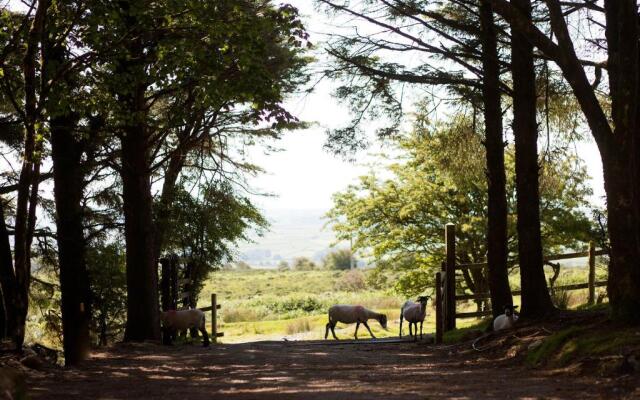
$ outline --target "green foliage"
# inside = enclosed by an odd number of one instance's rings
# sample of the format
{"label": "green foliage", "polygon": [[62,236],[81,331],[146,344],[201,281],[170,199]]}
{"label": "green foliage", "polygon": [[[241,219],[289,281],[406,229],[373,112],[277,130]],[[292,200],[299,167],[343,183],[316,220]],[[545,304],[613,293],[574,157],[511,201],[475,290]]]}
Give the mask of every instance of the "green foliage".
{"label": "green foliage", "polygon": [[[266,228],[267,222],[247,198],[238,195],[231,185],[225,182],[213,182],[207,186],[201,187],[200,193],[192,194],[182,188],[178,189],[170,212],[171,218],[165,249],[166,252],[177,253],[189,259],[193,268],[191,276],[195,286],[193,290],[198,294],[209,273],[220,268],[225,263],[232,259],[235,246],[239,240],[248,240],[247,234],[254,228],[260,230]],[[235,268],[240,268],[242,264],[238,263]]]}
{"label": "green foliage", "polygon": [[37,317],[29,318],[27,329],[28,333],[27,340],[33,342],[39,343],[56,348],[62,347],[62,319],[60,309],[61,299],[59,286],[56,282],[56,275],[54,270],[49,268],[52,266],[43,264],[43,266],[33,278],[32,283],[29,289],[29,299],[31,314]]}
{"label": "green foliage", "polygon": [[338,270],[346,270],[351,269],[352,261],[354,266],[357,265],[357,261],[353,255],[350,249],[338,249],[326,255],[323,260],[323,267],[327,269]]}
{"label": "green foliage", "polygon": [[313,261],[306,257],[296,257],[292,262],[291,266],[293,270],[300,271],[311,271],[317,269],[316,265]]}
{"label": "green foliage", "polygon": [[[457,258],[459,263],[480,262],[485,261],[486,250],[487,202],[486,178],[484,174],[484,150],[473,120],[460,114],[443,123],[432,123],[419,116],[413,133],[397,141],[398,161],[387,168],[392,178],[382,179],[374,172],[360,178],[360,183],[334,195],[334,208],[327,214],[339,239],[344,240],[354,239],[354,248],[370,252],[378,269],[398,271],[395,290],[407,296],[413,296],[433,286],[433,276],[444,257],[443,228],[449,221],[457,224]],[[544,161],[540,183],[542,199],[542,227],[545,251],[549,253],[580,246],[591,237],[593,230],[591,222],[585,213],[591,191],[586,185],[587,173],[577,157],[566,155]],[[516,252],[515,205],[515,193],[513,149],[509,146],[506,150],[509,209],[509,237],[510,259],[514,262]],[[467,287],[483,284],[484,276],[464,276]]]}
{"label": "green foliage", "polygon": [[92,335],[97,338],[96,342],[103,345],[122,339],[126,314],[126,293],[125,252],[119,243],[115,242],[109,244],[95,243],[87,249],[87,264],[90,280],[90,287],[92,295]]}
{"label": "green foliage", "polygon": [[[323,303],[314,297],[308,296],[303,297],[291,297],[282,299],[281,301],[268,303],[266,306],[270,311],[278,314],[311,313],[318,312],[323,310]],[[260,305],[259,301],[256,305]]]}

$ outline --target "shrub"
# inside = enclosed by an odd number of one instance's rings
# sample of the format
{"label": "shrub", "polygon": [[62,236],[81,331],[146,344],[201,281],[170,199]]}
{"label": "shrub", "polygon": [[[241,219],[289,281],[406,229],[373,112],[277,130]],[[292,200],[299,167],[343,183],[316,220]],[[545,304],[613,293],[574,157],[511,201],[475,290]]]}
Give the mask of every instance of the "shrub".
{"label": "shrub", "polygon": [[304,257],[298,257],[293,260],[292,264],[292,268],[295,270],[300,271],[307,271],[314,270],[316,269],[316,265],[313,261],[308,258]]}
{"label": "shrub", "polygon": [[[323,264],[324,268],[328,269],[339,270],[347,270],[351,269],[352,259],[352,254],[351,250],[347,249],[340,249],[330,253],[325,256],[323,260]],[[356,261],[353,260],[355,265]]]}
{"label": "shrub", "polygon": [[324,308],[323,304],[314,297],[290,297],[266,305],[269,310],[275,313],[281,314],[298,312],[303,313],[310,313],[321,310]]}
{"label": "shrub", "polygon": [[351,270],[343,274],[341,279],[337,280],[335,284],[335,289],[341,291],[362,291],[366,289],[366,285],[365,276],[362,271],[356,270]]}
{"label": "shrub", "polygon": [[277,268],[278,271],[286,271],[290,270],[290,267],[287,261],[283,260],[279,262]]}

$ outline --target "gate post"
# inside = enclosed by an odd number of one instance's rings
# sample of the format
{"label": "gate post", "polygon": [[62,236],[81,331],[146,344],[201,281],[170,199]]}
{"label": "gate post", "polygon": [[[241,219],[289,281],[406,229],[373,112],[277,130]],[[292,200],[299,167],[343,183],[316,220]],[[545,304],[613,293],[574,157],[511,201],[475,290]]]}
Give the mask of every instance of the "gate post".
{"label": "gate post", "polygon": [[440,271],[435,274],[435,295],[436,325],[435,340],[435,344],[441,344],[443,340],[443,304],[442,281],[442,275],[444,272]]}
{"label": "gate post", "polygon": [[589,292],[588,299],[588,304],[591,305],[595,304],[595,284],[596,276],[595,265],[596,267],[595,258],[595,244],[592,240],[589,243],[589,267],[588,288]]}
{"label": "gate post", "polygon": [[445,262],[445,306],[446,308],[444,324],[445,331],[453,330],[456,326],[456,314],[455,287],[455,273],[456,251],[456,226],[452,223],[448,223],[445,228],[446,261]]}
{"label": "gate post", "polygon": [[[160,285],[161,291],[161,306],[163,313],[171,309],[171,273],[170,260],[167,258],[163,258],[159,260],[161,267]],[[162,328],[162,343],[165,345],[170,345],[172,340],[171,330],[164,326]]]}

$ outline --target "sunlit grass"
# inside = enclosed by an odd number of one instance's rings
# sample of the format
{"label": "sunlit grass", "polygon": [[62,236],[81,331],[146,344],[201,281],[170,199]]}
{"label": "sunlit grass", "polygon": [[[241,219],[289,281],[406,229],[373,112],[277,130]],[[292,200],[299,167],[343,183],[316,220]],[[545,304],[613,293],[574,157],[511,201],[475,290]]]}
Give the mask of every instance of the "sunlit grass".
{"label": "sunlit grass", "polygon": [[[246,271],[222,271],[212,274],[201,292],[199,306],[209,306],[210,294],[215,292],[222,307],[218,312],[218,331],[225,331],[223,342],[262,340],[324,339],[327,309],[334,304],[359,304],[376,311],[389,313],[388,331],[382,330],[376,321],[371,321],[370,326],[377,337],[398,336],[400,306],[406,299],[387,290],[367,287],[363,290],[349,291],[341,290],[340,281],[346,272],[325,270],[303,271],[250,270]],[[587,268],[563,267],[556,285],[562,285],[587,282],[588,277]],[[582,308],[587,301],[588,291],[584,289],[571,292],[566,301],[568,309]],[[431,301],[424,325],[424,332],[433,332],[435,328],[435,313]],[[457,303],[457,312],[472,312],[477,310],[477,305],[471,301]],[[352,338],[355,326],[339,326],[336,332],[340,338]],[[464,328],[478,324],[480,319],[457,319],[457,327]],[[519,276],[512,272],[510,279],[512,289],[519,289]],[[599,267],[597,280],[607,279],[603,269]],[[359,337],[368,337],[366,329],[361,329]],[[520,305],[520,296],[514,296],[514,304]],[[404,333],[408,335],[408,326],[404,325]],[[605,290],[598,287],[597,292]]]}

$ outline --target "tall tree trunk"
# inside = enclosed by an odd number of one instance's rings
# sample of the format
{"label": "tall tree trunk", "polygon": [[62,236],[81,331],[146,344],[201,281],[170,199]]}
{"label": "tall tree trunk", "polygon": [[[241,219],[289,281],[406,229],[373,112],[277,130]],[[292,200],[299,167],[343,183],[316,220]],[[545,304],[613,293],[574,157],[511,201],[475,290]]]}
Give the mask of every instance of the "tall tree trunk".
{"label": "tall tree trunk", "polygon": [[22,70],[24,78],[24,98],[25,132],[23,161],[18,184],[18,193],[16,209],[14,244],[14,264],[17,289],[15,294],[16,302],[16,318],[15,341],[17,349],[21,351],[24,339],[26,320],[28,309],[28,294],[31,276],[30,265],[30,250],[35,224],[40,161],[38,151],[41,144],[37,139],[36,127],[39,120],[38,104],[36,91],[37,81],[37,65],[36,60],[39,47],[43,37],[45,17],[50,4],[49,0],[40,0],[38,4],[27,38],[25,53],[22,64]]}
{"label": "tall tree trunk", "polygon": [[608,141],[608,147],[602,155],[605,184],[607,195],[608,225],[611,244],[611,254],[609,270],[608,292],[611,303],[614,319],[640,323],[640,231],[640,150],[640,138],[638,134],[640,113],[638,109],[640,97],[639,54],[638,8],[635,0],[608,0],[604,2],[606,19],[606,35],[608,47],[608,66],[614,128],[613,138]]}
{"label": "tall tree trunk", "polygon": [[483,92],[488,192],[488,214],[487,259],[489,267],[488,275],[493,316],[496,317],[504,312],[504,306],[512,304],[512,297],[508,279],[507,258],[508,254],[507,241],[507,224],[508,210],[507,203],[503,132],[500,84],[500,68],[497,47],[497,38],[492,8],[488,0],[481,0],[480,11],[483,73]]}
{"label": "tall tree trunk", "polygon": [[147,108],[145,98],[146,90],[144,60],[149,56],[145,51],[136,15],[140,8],[131,1],[119,1],[119,6],[126,24],[131,31],[130,38],[124,47],[122,56],[118,66],[119,74],[129,78],[126,82],[126,87],[115,88],[119,101],[125,106],[121,108],[128,114],[122,117],[126,121],[121,139],[121,152],[124,213],[125,221],[127,297],[127,320],[125,330],[125,341],[160,340],[159,304],[158,299],[158,270],[155,256],[153,214],[153,205],[151,193],[151,175],[150,134],[147,124]]}
{"label": "tall tree trunk", "polygon": [[2,289],[0,285],[0,341],[2,341],[7,338],[7,322],[8,324],[7,318],[6,309],[3,296],[2,295]]}
{"label": "tall tree trunk", "polygon": [[90,346],[89,327],[91,315],[91,308],[89,279],[86,262],[86,243],[83,231],[83,215],[82,202],[84,178],[84,170],[81,166],[83,147],[73,134],[77,119],[69,114],[52,118],[51,123],[51,140],[54,177],[54,189],[56,208],[56,217],[58,252],[60,273],[63,344],[66,365],[76,365],[86,357]]}
{"label": "tall tree trunk", "polygon": [[2,289],[3,303],[5,308],[6,328],[5,326],[7,338],[15,339],[17,326],[17,297],[16,299],[17,285],[15,275],[8,231],[6,225],[4,211],[4,202],[0,197],[0,285]]}
{"label": "tall tree trunk", "polygon": [[125,334],[125,340],[132,341],[139,341],[149,339],[156,340],[160,338],[159,322],[158,285],[157,268],[154,256],[154,231],[153,226],[149,155],[144,125],[130,128],[122,139],[122,174],[125,223],[127,292],[127,320]]}
{"label": "tall tree trunk", "polygon": [[547,56],[554,60],[562,70],[564,77],[571,86],[599,149],[602,160],[607,198],[608,224],[611,252],[608,287],[613,316],[616,320],[639,323],[640,315],[637,311],[640,306],[640,232],[640,142],[636,136],[640,117],[638,108],[640,95],[638,48],[637,5],[634,0],[605,0],[606,34],[609,59],[607,69],[610,81],[612,116],[615,128],[614,132],[577,56],[562,10],[560,0],[544,0],[548,7],[553,32],[557,40],[557,45],[509,6],[505,0],[491,0],[497,11],[542,51]]}
{"label": "tall tree trunk", "polygon": [[[554,309],[547,286],[543,266],[543,254],[540,223],[539,173],[537,145],[538,135],[536,117],[536,92],[533,47],[516,27],[512,27],[512,52],[513,102],[513,128],[515,139],[515,159],[517,202],[517,220],[518,242],[522,295],[522,316],[527,317],[541,317],[550,314]],[[521,11],[531,21],[531,0],[512,0],[511,3]]]}

